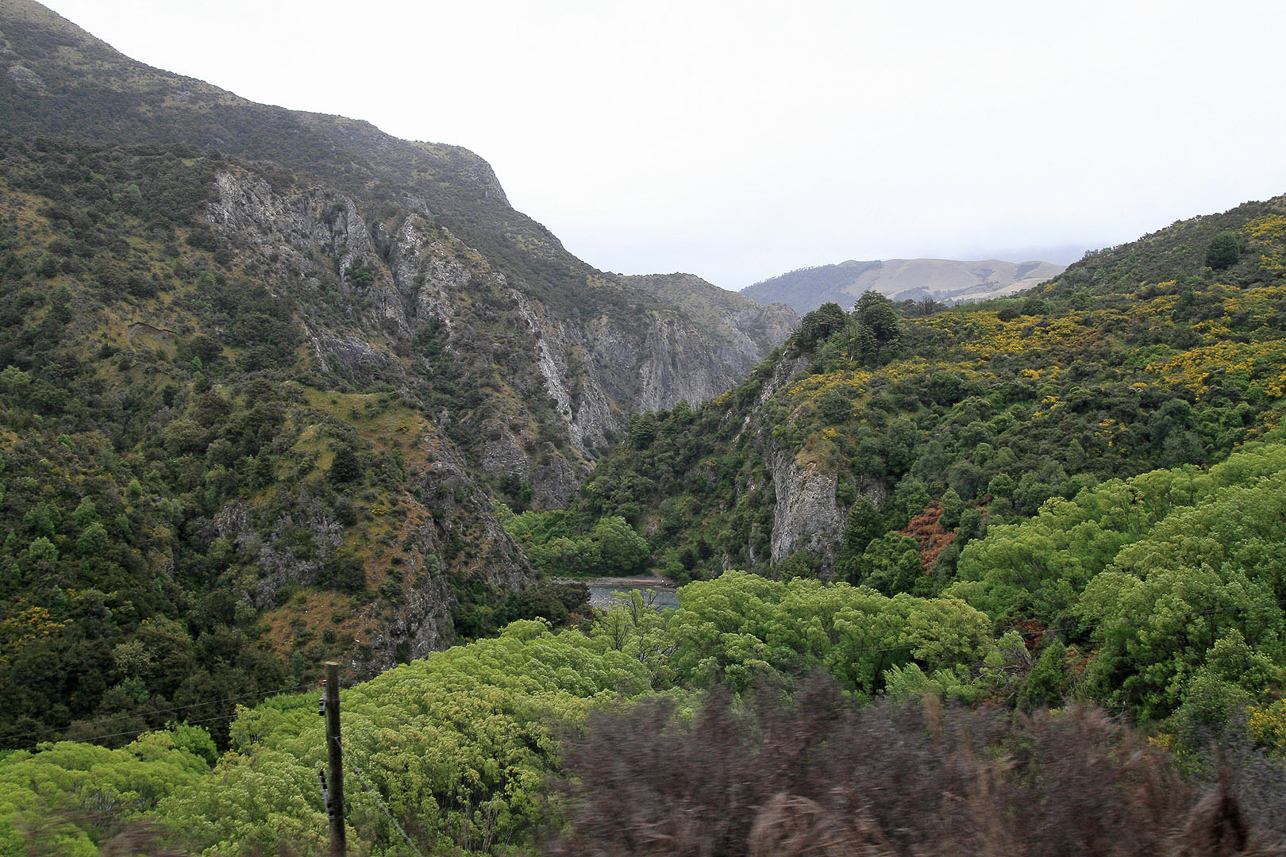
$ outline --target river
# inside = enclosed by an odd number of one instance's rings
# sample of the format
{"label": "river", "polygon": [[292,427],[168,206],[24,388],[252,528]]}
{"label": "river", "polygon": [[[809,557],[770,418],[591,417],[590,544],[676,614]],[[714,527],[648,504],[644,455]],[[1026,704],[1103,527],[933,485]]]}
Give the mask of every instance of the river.
{"label": "river", "polygon": [[658,610],[677,607],[676,586],[673,581],[663,578],[601,578],[584,582],[590,592],[590,605],[597,609],[605,609],[613,603],[620,603],[628,598],[632,592],[637,591],[642,595],[645,605]]}

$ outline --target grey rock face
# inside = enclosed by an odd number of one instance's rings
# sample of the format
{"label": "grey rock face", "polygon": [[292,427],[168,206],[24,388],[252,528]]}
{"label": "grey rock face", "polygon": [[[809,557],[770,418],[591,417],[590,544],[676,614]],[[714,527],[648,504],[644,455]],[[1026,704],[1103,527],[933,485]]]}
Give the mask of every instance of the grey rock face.
{"label": "grey rock face", "polygon": [[21,65],[13,65],[8,70],[8,75],[16,84],[34,89],[43,93],[46,87],[43,78],[37,73]]}
{"label": "grey rock face", "polygon": [[[783,344],[800,322],[795,312],[783,304],[760,305],[744,295],[721,289],[693,275],[677,273],[666,275],[633,276],[621,278],[623,283],[642,290],[680,311],[694,335],[693,340],[713,347],[715,353],[704,361],[710,368],[716,394],[733,385],[747,374],[774,348]],[[700,395],[703,385],[698,384],[692,393]],[[691,403],[700,398],[679,396]]]}
{"label": "grey rock face", "polygon": [[324,337],[315,340],[318,355],[324,368],[329,358],[354,370],[373,365],[381,365],[388,361],[367,342],[357,339],[341,339]]}
{"label": "grey rock face", "polygon": [[369,643],[373,653],[369,662],[358,662],[353,665],[361,673],[378,673],[393,667],[397,662],[397,651],[400,644],[406,643],[405,654],[411,658],[423,658],[435,651],[441,651],[456,642],[449,608],[454,602],[454,595],[435,563],[430,562],[411,569],[411,584],[404,589],[403,603],[384,622],[379,633]]}
{"label": "grey rock face", "polygon": [[[681,399],[695,405],[730,388],[762,357],[766,342],[783,340],[797,321],[787,308],[755,307],[743,298],[728,304],[713,336],[684,314],[639,296],[593,308],[552,311],[520,279],[505,275],[439,225],[423,200],[409,199],[402,215],[376,223],[351,198],[319,187],[280,193],[259,177],[227,169],[216,177],[217,199],[209,206],[208,219],[238,247],[252,247],[258,263],[273,270],[275,284],[297,284],[301,307],[317,306],[324,295],[340,295],[340,307],[304,319],[321,370],[343,367],[356,378],[406,384],[415,370],[412,342],[430,325],[450,355],[469,353],[476,362],[481,346],[508,355],[503,380],[512,397],[466,413],[445,410],[436,416],[441,424],[486,440],[471,446],[469,464],[495,477],[531,483],[537,508],[563,505],[587,473],[592,459],[609,445],[633,413],[672,407]],[[615,298],[633,293],[634,287],[600,277],[581,285],[588,296],[603,288]],[[553,408],[561,443],[538,425]],[[478,172],[479,187],[490,191],[494,176]],[[507,315],[507,329],[496,322],[496,313]]]}
{"label": "grey rock face", "polygon": [[395,665],[400,648],[404,656],[418,658],[452,645],[457,639],[450,612],[455,600],[440,558],[445,542],[463,540],[471,546],[465,565],[455,567],[456,572],[480,572],[488,584],[503,594],[529,587],[534,577],[525,556],[492,513],[489,499],[470,476],[456,451],[436,435],[427,435],[418,441],[433,451],[430,467],[410,475],[411,483],[422,497],[431,498],[431,518],[415,531],[408,553],[414,558],[410,572],[404,577],[400,602],[378,625],[380,630],[369,643],[371,658],[353,665],[362,672],[379,672]]}
{"label": "grey rock face", "polygon": [[607,442],[606,434],[617,425],[606,396],[593,377],[584,379],[580,390],[581,400],[579,408],[574,408],[573,397],[574,382],[569,377],[568,355],[571,349],[566,327],[538,311],[538,307],[515,289],[511,294],[525,323],[537,338],[538,354],[537,366],[544,381],[545,388],[557,405],[557,411],[568,427],[570,440],[578,452],[585,453],[589,448],[605,446]]}
{"label": "grey rock face", "polygon": [[669,408],[681,400],[696,404],[721,393],[735,380],[731,366],[716,359],[707,344],[701,340],[689,326],[678,318],[658,318],[649,330],[643,349],[643,359],[638,371],[642,384],[638,411],[648,411]]}
{"label": "grey rock face", "polygon": [[[748,552],[752,563],[767,559],[775,563],[784,561],[797,551],[807,550],[821,559],[821,573],[828,573],[833,566],[837,549],[848,515],[848,507],[837,499],[838,478],[836,473],[821,463],[798,457],[789,450],[780,449],[760,417],[767,402],[807,368],[809,361],[806,357],[781,357],[775,361],[771,373],[763,379],[753,404],[737,418],[742,420],[739,437],[747,432],[766,466],[771,480],[774,504],[769,557],[756,556],[752,544]],[[879,506],[887,500],[887,488],[882,482],[872,481],[858,486],[858,494]],[[745,489],[753,491],[758,486],[750,484]]]}
{"label": "grey rock face", "polygon": [[773,373],[762,386],[755,402],[755,409],[762,407],[770,398],[786,386],[807,364],[807,359],[803,357],[779,360],[773,368]]}
{"label": "grey rock face", "polygon": [[811,465],[800,466],[791,455],[779,452],[770,457],[776,501],[771,542],[773,562],[781,562],[798,550],[805,549],[833,559],[835,538],[844,526],[844,517],[836,502],[836,476]]}
{"label": "grey rock face", "polygon": [[[474,566],[483,572],[488,583],[504,593],[522,588],[531,582],[531,570],[525,556],[492,513],[490,500],[469,474],[465,464],[453,447],[435,436],[427,436],[420,440],[432,449],[433,460],[429,467],[411,476],[412,484],[419,488],[422,496],[436,498],[433,509],[435,526],[434,539],[441,539],[454,533],[468,537]],[[464,519],[472,529],[467,533],[460,531]]]}
{"label": "grey rock face", "polygon": [[747,372],[763,358],[766,345],[772,347],[781,346],[799,325],[799,318],[795,312],[783,304],[774,304],[746,309],[724,315],[721,319],[734,336],[734,345],[721,349],[721,355],[727,362],[741,364]]}

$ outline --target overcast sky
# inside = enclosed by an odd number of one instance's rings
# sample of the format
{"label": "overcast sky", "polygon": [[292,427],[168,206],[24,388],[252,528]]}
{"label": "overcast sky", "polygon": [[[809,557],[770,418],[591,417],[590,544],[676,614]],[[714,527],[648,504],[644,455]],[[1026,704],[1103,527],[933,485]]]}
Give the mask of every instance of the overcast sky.
{"label": "overcast sky", "polygon": [[630,273],[689,271],[731,290],[798,267],[858,259],[929,257],[1074,260],[1086,249],[1128,241],[1181,219],[1286,192],[1286,2],[903,0],[679,0],[367,0],[48,0],[46,5],[138,60],[215,84],[255,101],[364,119],[399,137],[463,145],[490,161],[514,206],[549,227],[576,254],[600,269]]}

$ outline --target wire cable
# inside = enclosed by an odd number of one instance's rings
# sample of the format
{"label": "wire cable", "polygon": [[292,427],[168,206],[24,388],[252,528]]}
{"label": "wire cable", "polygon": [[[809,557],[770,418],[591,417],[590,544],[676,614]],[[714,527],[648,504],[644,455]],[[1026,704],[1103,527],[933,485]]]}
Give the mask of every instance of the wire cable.
{"label": "wire cable", "polygon": [[[93,744],[112,738],[131,736],[136,736],[152,732],[163,731],[165,727],[149,727],[141,729],[117,732],[85,739],[57,739],[56,741],[39,743],[60,743]],[[232,714],[194,720],[184,721],[183,725],[196,725],[215,722],[235,720],[239,715]]]}
{"label": "wire cable", "polygon": [[350,768],[362,784],[364,789],[373,797],[390,822],[404,839],[411,850],[420,857],[425,857],[394,816],[389,808],[382,799],[377,790],[364,775],[360,769],[343,748],[343,744],[337,736],[334,740],[339,748],[342,759],[347,762]]}
{"label": "wire cable", "polygon": [[[316,687],[309,684],[256,692],[217,700],[193,703],[182,706],[143,711],[86,721],[77,721],[78,726],[98,726],[124,720],[176,713],[198,708],[238,702],[248,699],[302,692]],[[48,727],[11,736],[5,740],[16,741],[62,731],[59,727]],[[132,733],[124,732],[82,740],[73,740],[72,743],[89,743],[106,738]],[[233,715],[228,718],[211,718],[201,721],[183,721],[187,723],[208,722],[220,719],[232,719]],[[148,731],[155,731],[159,726],[133,732],[138,735]]]}

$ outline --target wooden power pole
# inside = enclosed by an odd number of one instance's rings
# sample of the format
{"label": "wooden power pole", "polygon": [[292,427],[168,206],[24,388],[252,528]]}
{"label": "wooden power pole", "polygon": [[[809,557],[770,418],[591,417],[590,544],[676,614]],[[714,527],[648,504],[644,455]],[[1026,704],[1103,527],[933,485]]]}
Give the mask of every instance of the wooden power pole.
{"label": "wooden power pole", "polygon": [[346,857],[346,835],[344,809],[343,763],[341,739],[338,664],[334,662],[325,662],[325,687],[323,701],[323,711],[325,718],[326,743],[328,752],[328,776],[322,780],[327,795],[326,804],[329,821],[330,857]]}

